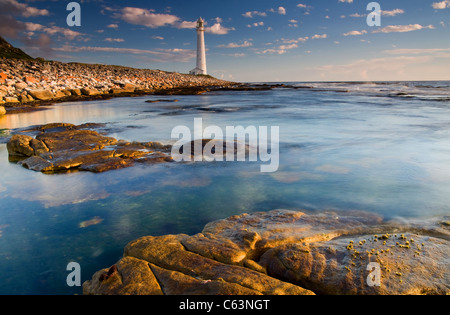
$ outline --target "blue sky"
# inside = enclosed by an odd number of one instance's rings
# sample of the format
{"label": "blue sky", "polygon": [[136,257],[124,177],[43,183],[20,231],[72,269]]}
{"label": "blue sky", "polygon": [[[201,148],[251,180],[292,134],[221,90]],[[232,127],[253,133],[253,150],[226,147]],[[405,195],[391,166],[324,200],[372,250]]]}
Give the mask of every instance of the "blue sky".
{"label": "blue sky", "polygon": [[69,12],[65,8],[70,1],[53,0],[0,0],[0,35],[35,57],[40,56],[58,61],[112,64],[186,73],[195,67],[196,41],[195,22],[201,15],[207,23],[206,39],[208,72],[215,77],[244,82],[281,81],[450,80],[450,0],[378,0],[382,10],[380,26],[370,27],[367,23],[367,6],[370,0],[276,0],[240,1],[197,0],[133,1],[83,0],[77,1],[81,8],[81,26],[68,27],[66,19]]}

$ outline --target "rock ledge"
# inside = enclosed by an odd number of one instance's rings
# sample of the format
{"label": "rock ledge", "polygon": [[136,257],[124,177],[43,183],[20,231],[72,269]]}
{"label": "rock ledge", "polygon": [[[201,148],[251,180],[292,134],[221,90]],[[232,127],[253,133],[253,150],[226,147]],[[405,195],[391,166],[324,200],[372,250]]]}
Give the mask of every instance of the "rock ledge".
{"label": "rock ledge", "polygon": [[[310,214],[285,210],[274,211],[240,215],[209,223],[200,234],[192,236],[185,235],[147,236],[131,242],[124,248],[124,257],[111,267],[99,271],[83,284],[83,293],[87,295],[103,294],[108,295],[140,294],[151,295],[254,295],[279,295],[348,294],[369,295],[450,294],[450,276],[448,271],[450,264],[450,229],[441,218],[418,223],[385,222],[378,216],[362,212],[327,212]],[[367,267],[379,266],[378,273]]]}

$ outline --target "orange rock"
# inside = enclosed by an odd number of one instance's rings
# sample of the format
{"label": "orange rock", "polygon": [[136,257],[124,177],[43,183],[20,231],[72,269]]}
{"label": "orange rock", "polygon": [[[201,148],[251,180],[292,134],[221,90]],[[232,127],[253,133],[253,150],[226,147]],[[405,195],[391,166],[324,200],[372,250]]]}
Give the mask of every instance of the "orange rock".
{"label": "orange rock", "polygon": [[3,73],[0,73],[0,84],[6,83],[5,82],[6,78],[7,80],[7,75]]}
{"label": "orange rock", "polygon": [[33,84],[38,82],[35,78],[30,76],[26,76],[24,79],[27,84]]}

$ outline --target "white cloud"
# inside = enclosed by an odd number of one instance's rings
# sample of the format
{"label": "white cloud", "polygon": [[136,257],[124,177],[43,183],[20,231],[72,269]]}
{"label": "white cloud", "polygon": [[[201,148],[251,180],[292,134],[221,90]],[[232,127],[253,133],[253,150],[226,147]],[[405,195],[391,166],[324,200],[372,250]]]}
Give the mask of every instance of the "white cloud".
{"label": "white cloud", "polygon": [[153,13],[154,10],[150,10],[146,9],[131,7],[126,7],[122,9],[121,8],[120,12],[114,14],[114,18],[119,18],[131,24],[142,25],[151,28],[155,28],[164,26],[169,25],[173,25],[181,19],[173,15],[167,14],[161,14]]}
{"label": "white cloud", "polygon": [[43,25],[35,23],[30,22],[26,22],[25,25],[26,30],[32,32],[43,32],[48,34],[51,35],[61,34],[67,38],[67,39],[72,40],[78,37],[85,35],[85,34],[78,32],[72,30],[72,29],[55,26],[47,27]]}
{"label": "white cloud", "polygon": [[79,46],[65,45],[58,48],[54,48],[55,51],[70,52],[79,52],[83,51],[94,52],[104,52],[126,54],[140,55],[144,57],[150,55],[152,56],[151,61],[160,62],[171,62],[174,60],[181,62],[189,62],[196,57],[196,51],[192,50],[182,49],[177,48],[173,49],[147,50],[130,48],[102,47],[84,46]]}
{"label": "white cloud", "polygon": [[177,23],[175,26],[176,28],[183,29],[192,29],[196,28],[197,24],[197,21],[182,21],[184,22]]}
{"label": "white cloud", "polygon": [[106,28],[118,29],[119,25],[118,27],[118,24],[110,24],[106,26],[108,27]]}
{"label": "white cloud", "polygon": [[384,33],[403,32],[407,32],[425,29],[434,29],[434,25],[423,26],[419,24],[412,24],[408,25],[391,25],[374,31],[371,33]]}
{"label": "white cloud", "polygon": [[210,27],[208,27],[204,30],[209,33],[219,35],[223,35],[228,34],[229,31],[232,31],[236,29],[234,28],[228,28],[224,27],[219,23],[217,23]]}
{"label": "white cloud", "polygon": [[243,16],[248,18],[252,18],[256,16],[262,16],[264,17],[268,15],[264,12],[256,11],[250,11],[243,14],[242,14]]}
{"label": "white cloud", "polygon": [[359,31],[353,30],[355,31],[351,31],[343,34],[343,36],[355,36],[367,34],[367,31],[365,30]]}
{"label": "white cloud", "polygon": [[232,43],[231,43],[224,45],[219,45],[216,47],[225,48],[237,48],[250,47],[254,45],[252,43],[248,41],[244,41],[242,44]]}
{"label": "white cloud", "polygon": [[31,7],[26,4],[20,3],[16,0],[1,0],[1,13],[10,13],[14,15],[20,15],[24,17],[49,16],[49,11],[45,9],[40,9],[33,7]]}
{"label": "white cloud", "polygon": [[323,39],[327,38],[327,34],[323,34],[321,35],[315,34],[317,35],[312,36],[312,39]]}
{"label": "white cloud", "polygon": [[260,21],[261,22],[256,22],[252,24],[248,24],[247,27],[249,28],[253,27],[257,27],[264,26],[264,22]]}
{"label": "white cloud", "polygon": [[280,6],[278,9],[278,13],[281,15],[286,15],[286,9],[285,8]]}
{"label": "white cloud", "polygon": [[389,16],[395,16],[399,14],[403,14],[406,12],[402,9],[393,9],[395,10],[390,10],[388,11],[382,10],[382,15]]}
{"label": "white cloud", "polygon": [[346,3],[353,3],[353,0],[339,0],[339,2]]}
{"label": "white cloud", "polygon": [[122,38],[106,38],[105,41],[110,42],[119,42],[117,43],[121,42],[123,42],[126,41]]}
{"label": "white cloud", "polygon": [[432,6],[435,9],[441,9],[450,8],[450,0],[443,0],[445,1],[437,2],[433,3]]}

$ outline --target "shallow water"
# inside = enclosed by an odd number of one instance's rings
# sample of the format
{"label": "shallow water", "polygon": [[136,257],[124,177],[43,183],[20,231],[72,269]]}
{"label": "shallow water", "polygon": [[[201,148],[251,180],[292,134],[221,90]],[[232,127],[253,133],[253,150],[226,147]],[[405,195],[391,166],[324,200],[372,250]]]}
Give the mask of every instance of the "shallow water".
{"label": "shallow water", "polygon": [[[297,83],[294,87],[262,91],[218,92],[195,96],[154,96],[59,104],[42,111],[10,115],[0,118],[0,280],[0,294],[81,294],[81,288],[66,286],[67,264],[73,260],[81,265],[82,281],[90,279],[93,273],[114,263],[121,257],[124,247],[128,242],[141,236],[200,232],[207,222],[246,212],[266,211],[278,208],[315,211],[329,209],[370,211],[386,217],[428,217],[450,213],[450,82],[384,82],[380,83]],[[91,122],[107,123],[104,132],[118,139],[172,143],[171,132],[175,126],[185,125],[194,131],[194,118],[203,118],[203,126],[216,125],[225,130],[225,126],[280,126],[280,166],[276,173],[260,173],[261,162],[228,162],[173,164],[141,166],[98,174],[80,172],[50,175],[32,172],[9,162],[5,143],[13,129],[54,122],[82,123]],[[177,102],[145,103],[150,100],[164,99]]]}

